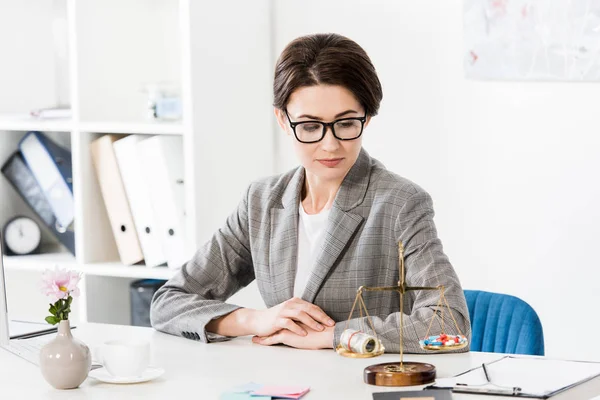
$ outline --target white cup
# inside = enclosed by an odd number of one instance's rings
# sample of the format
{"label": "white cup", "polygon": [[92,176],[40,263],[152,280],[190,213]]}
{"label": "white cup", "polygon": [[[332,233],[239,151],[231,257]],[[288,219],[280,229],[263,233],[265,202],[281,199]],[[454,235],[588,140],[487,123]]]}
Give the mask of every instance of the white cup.
{"label": "white cup", "polygon": [[139,376],[148,368],[150,360],[150,344],[147,342],[119,340],[112,340],[104,343],[98,348],[96,358],[113,377],[135,377]]}

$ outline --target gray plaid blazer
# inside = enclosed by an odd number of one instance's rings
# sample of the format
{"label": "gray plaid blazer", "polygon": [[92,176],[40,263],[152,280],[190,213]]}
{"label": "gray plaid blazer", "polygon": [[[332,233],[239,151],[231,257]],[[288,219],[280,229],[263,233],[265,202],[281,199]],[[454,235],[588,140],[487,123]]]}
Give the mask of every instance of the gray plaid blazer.
{"label": "gray plaid blazer", "polygon": [[[452,313],[461,331],[470,338],[470,322],[464,295],[458,277],[443,251],[433,220],[434,212],[430,196],[417,185],[389,171],[363,149],[341,185],[332,207],[320,255],[309,279],[302,298],[321,307],[336,323],[333,347],[337,345],[350,313],[359,286],[396,286],[399,280],[398,240],[405,245],[406,282],[410,286],[445,286],[445,295]],[[299,167],[289,172],[251,184],[237,209],[207,243],[155,294],[151,307],[151,323],[157,330],[205,342],[229,339],[204,330],[207,323],[241,307],[226,303],[228,298],[255,279],[266,306],[271,307],[292,298],[296,270],[299,205],[304,179],[304,169]],[[404,297],[404,344],[406,352],[423,353],[417,342],[425,336],[434,313],[444,317],[447,333],[456,333],[452,317],[437,307],[439,298],[438,291],[410,291]],[[365,292],[363,297],[374,326],[388,352],[399,352],[399,294],[395,292]],[[356,329],[364,320],[354,317],[348,326]],[[434,322],[431,334],[439,333],[439,322]]]}

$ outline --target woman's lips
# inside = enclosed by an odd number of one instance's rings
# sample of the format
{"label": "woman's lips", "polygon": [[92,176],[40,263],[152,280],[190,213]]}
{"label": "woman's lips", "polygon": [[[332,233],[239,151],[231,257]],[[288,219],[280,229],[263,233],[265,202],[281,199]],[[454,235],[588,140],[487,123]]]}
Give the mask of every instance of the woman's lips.
{"label": "woman's lips", "polygon": [[319,162],[323,165],[327,167],[332,168],[338,165],[343,159],[344,158],[334,158],[330,159],[320,159],[316,160]]}

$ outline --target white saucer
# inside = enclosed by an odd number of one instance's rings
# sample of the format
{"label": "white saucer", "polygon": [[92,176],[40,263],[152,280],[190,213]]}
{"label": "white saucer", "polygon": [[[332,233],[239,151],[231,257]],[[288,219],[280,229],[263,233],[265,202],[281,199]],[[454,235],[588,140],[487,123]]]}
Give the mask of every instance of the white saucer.
{"label": "white saucer", "polygon": [[89,372],[88,376],[89,376],[98,380],[106,383],[121,384],[128,384],[139,383],[149,381],[159,377],[166,371],[163,368],[149,367],[139,376],[131,377],[116,377],[109,374],[105,368],[99,368]]}

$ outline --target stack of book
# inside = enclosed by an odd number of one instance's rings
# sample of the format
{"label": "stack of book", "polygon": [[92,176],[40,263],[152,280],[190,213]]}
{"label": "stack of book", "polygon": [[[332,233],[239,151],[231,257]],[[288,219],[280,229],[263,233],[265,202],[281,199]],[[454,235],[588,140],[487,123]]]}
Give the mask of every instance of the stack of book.
{"label": "stack of book", "polygon": [[33,131],[27,133],[20,142],[18,148],[1,167],[1,172],[54,236],[62,243],[68,251],[75,255],[75,240],[73,228],[74,216],[74,203],[72,181],[72,173],[71,152],[55,143],[41,132]]}
{"label": "stack of book", "polygon": [[131,265],[144,261],[146,266],[154,267],[166,264],[169,268],[178,269],[185,261],[185,208],[183,155],[183,145],[181,137],[169,136],[148,136],[134,135],[126,136],[104,135],[91,143],[92,158],[104,202],[122,264]]}

